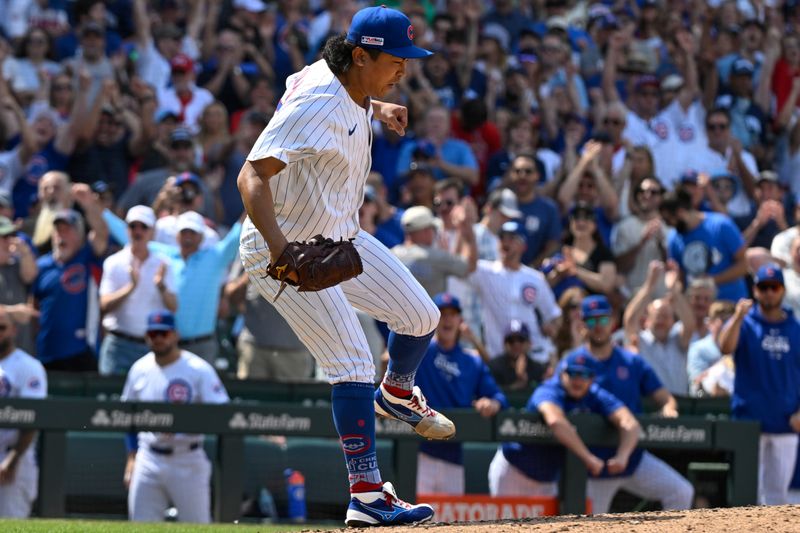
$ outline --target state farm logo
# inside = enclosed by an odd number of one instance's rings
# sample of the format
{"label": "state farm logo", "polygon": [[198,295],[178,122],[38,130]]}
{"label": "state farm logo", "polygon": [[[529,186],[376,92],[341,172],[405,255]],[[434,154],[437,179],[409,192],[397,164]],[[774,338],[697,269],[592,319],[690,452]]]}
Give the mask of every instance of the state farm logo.
{"label": "state farm logo", "polygon": [[159,413],[148,410],[135,413],[131,413],[115,409],[110,411],[103,409],[97,409],[90,420],[91,425],[96,427],[123,428],[133,426],[144,426],[156,428],[171,428],[174,422],[174,416],[169,413]]}
{"label": "state farm logo", "polygon": [[237,430],[275,430],[301,432],[310,431],[311,427],[311,419],[307,417],[294,417],[286,413],[276,415],[272,414],[266,415],[254,412],[249,413],[235,412],[228,423],[229,428]]}
{"label": "state farm logo", "polygon": [[505,437],[552,437],[552,433],[548,427],[542,422],[521,419],[517,420],[509,419],[505,419],[501,424],[498,430],[499,435]]}
{"label": "state farm logo", "polygon": [[667,443],[705,443],[708,439],[707,431],[703,428],[688,428],[684,425],[672,426],[662,426],[655,424],[649,424],[645,427],[643,427],[640,433],[640,440],[651,442]]}
{"label": "state farm logo", "polygon": [[36,411],[29,409],[17,409],[9,406],[0,409],[0,422],[7,423],[30,424],[34,423],[36,419]]}

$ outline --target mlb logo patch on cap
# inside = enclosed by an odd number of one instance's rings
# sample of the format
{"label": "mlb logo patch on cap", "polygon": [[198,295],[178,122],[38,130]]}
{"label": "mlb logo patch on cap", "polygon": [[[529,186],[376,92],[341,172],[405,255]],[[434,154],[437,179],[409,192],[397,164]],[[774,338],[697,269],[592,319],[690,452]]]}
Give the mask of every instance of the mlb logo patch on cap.
{"label": "mlb logo patch on cap", "polygon": [[408,17],[400,11],[382,6],[364,8],[357,12],[353,18],[347,36],[347,41],[361,47],[378,49],[390,55],[406,59],[427,57],[433,54],[429,51],[413,45],[414,29]]}
{"label": "mlb logo patch on cap", "polygon": [[384,42],[384,39],[380,37],[362,36],[360,42],[362,44],[374,46],[383,46]]}

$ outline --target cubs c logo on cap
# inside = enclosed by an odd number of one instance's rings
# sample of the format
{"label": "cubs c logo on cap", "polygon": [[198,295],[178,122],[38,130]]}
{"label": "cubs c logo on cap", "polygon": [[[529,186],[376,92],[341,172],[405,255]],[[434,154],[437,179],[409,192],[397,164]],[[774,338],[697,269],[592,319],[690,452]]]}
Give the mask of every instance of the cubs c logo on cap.
{"label": "cubs c logo on cap", "polygon": [[409,25],[407,31],[407,35],[409,39],[413,41],[415,35],[413,25]]}

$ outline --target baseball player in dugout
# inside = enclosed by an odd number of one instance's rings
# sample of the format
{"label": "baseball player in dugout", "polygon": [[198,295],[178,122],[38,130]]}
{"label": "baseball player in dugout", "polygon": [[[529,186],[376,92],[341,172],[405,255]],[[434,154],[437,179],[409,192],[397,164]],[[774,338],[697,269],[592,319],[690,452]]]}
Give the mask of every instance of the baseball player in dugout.
{"label": "baseball player in dugout", "polygon": [[[36,430],[1,429],[0,434],[0,518],[27,518],[30,514],[32,505],[37,496],[39,474],[35,456],[35,444]],[[47,396],[47,381],[45,369],[39,361],[16,346],[14,340],[17,333],[16,325],[4,307],[0,305],[0,398],[22,398],[41,399]]]}
{"label": "baseball player in dugout", "polygon": [[752,300],[742,299],[737,302],[733,317],[724,325],[719,337],[719,348],[724,353],[732,353],[736,369],[731,406],[733,418],[759,421],[761,426],[759,465],[758,499],[760,504],[773,505],[787,504],[789,487],[794,472],[800,428],[800,325],[790,309],[781,307],[785,291],[783,273],[776,264],[768,264],[759,268],[754,279],[754,295],[757,305]]}
{"label": "baseball player in dugout", "polygon": [[[558,480],[564,460],[565,447],[582,460],[591,476],[598,476],[605,470],[611,473],[619,473],[625,470],[638,441],[640,428],[639,424],[629,409],[615,396],[598,386],[594,381],[598,363],[592,358],[580,353],[573,353],[564,359],[561,372],[547,380],[534,391],[526,406],[526,410],[540,413],[555,437],[563,446],[509,442],[500,446],[488,470],[490,493],[494,496],[529,496],[533,495],[554,496],[558,495]],[[599,457],[585,445],[566,415],[584,412],[599,414],[618,428],[620,439],[614,455],[604,460]]]}
{"label": "baseball player in dugout", "polygon": [[[409,423],[419,435],[429,439],[448,439],[456,433],[452,421],[429,407],[419,387],[414,386],[415,375],[441,316],[428,294],[396,257],[374,237],[359,228],[358,214],[371,164],[372,121],[374,117],[402,136],[406,132],[407,108],[375,100],[393,89],[405,74],[408,61],[432,55],[413,44],[414,30],[408,18],[399,11],[381,6],[362,9],[354,15],[348,33],[328,39],[320,60],[288,78],[285,91],[274,116],[257,141],[240,172],[238,184],[248,216],[243,227],[240,246],[242,262],[262,296],[272,302],[315,358],[332,386],[332,414],[343,447],[351,494],[345,521],[348,526],[374,526],[426,522],[434,516],[430,505],[411,505],[398,498],[391,483],[382,481],[375,448],[375,414]],[[386,323],[391,331],[388,341],[389,364],[378,390],[374,390],[375,366],[355,309]],[[297,287],[283,291],[287,284]]]}
{"label": "baseball player in dugout", "polygon": [[[436,408],[472,408],[483,417],[490,418],[495,416],[500,409],[509,407],[506,398],[497,385],[488,367],[479,354],[461,347],[459,343],[460,336],[475,337],[468,333],[468,327],[462,317],[462,309],[459,299],[448,293],[440,293],[433,298],[442,315],[434,337],[418,371],[417,382],[429,392],[429,403]],[[419,448],[417,471],[417,494],[447,494],[462,495],[465,491],[465,475],[462,442],[422,442]]]}
{"label": "baseball player in dugout", "polygon": [[[618,398],[635,416],[643,412],[642,397],[650,397],[659,408],[662,416],[673,418],[678,416],[676,400],[663,385],[650,365],[642,358],[614,345],[610,334],[615,330],[611,305],[605,296],[593,295],[584,299],[581,307],[582,317],[586,330],[586,343],[571,353],[595,359],[596,367],[595,383]],[[647,451],[637,448],[630,456],[625,467],[621,472],[605,467],[597,477],[590,478],[587,483],[587,497],[591,499],[593,512],[598,514],[607,513],[614,496],[620,488],[648,500],[659,501],[664,509],[678,510],[691,508],[694,492],[692,484],[666,463]],[[602,460],[608,460],[618,452],[613,448],[593,448],[592,452]],[[559,366],[559,372],[565,363],[566,358]]]}
{"label": "baseball player in dugout", "polygon": [[[128,489],[128,509],[130,519],[134,521],[155,522],[163,520],[166,510],[172,505],[177,509],[179,522],[210,523],[210,498],[211,464],[203,448],[203,435],[142,432],[127,435],[128,458],[124,474],[124,482]],[[179,348],[174,314],[164,309],[148,314],[146,340],[152,351],[135,362],[128,373],[120,401],[221,404],[229,401],[227,393],[213,367],[199,356]]]}

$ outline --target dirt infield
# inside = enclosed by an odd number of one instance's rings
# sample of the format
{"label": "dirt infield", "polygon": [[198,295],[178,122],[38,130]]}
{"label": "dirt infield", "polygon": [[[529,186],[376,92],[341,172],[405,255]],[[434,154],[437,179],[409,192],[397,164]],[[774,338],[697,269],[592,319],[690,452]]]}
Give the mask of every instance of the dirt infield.
{"label": "dirt infield", "polygon": [[[434,524],[411,527],[401,527],[391,528],[392,533],[420,533],[427,530],[433,533],[518,533],[522,532],[617,533],[652,533],[675,532],[722,533],[746,532],[751,533],[800,533],[800,506],[776,506],[772,507],[753,507],[705,509],[643,513],[611,514],[590,517],[582,516],[563,516],[513,521],[448,524]],[[350,529],[345,531],[375,531],[364,529]]]}

